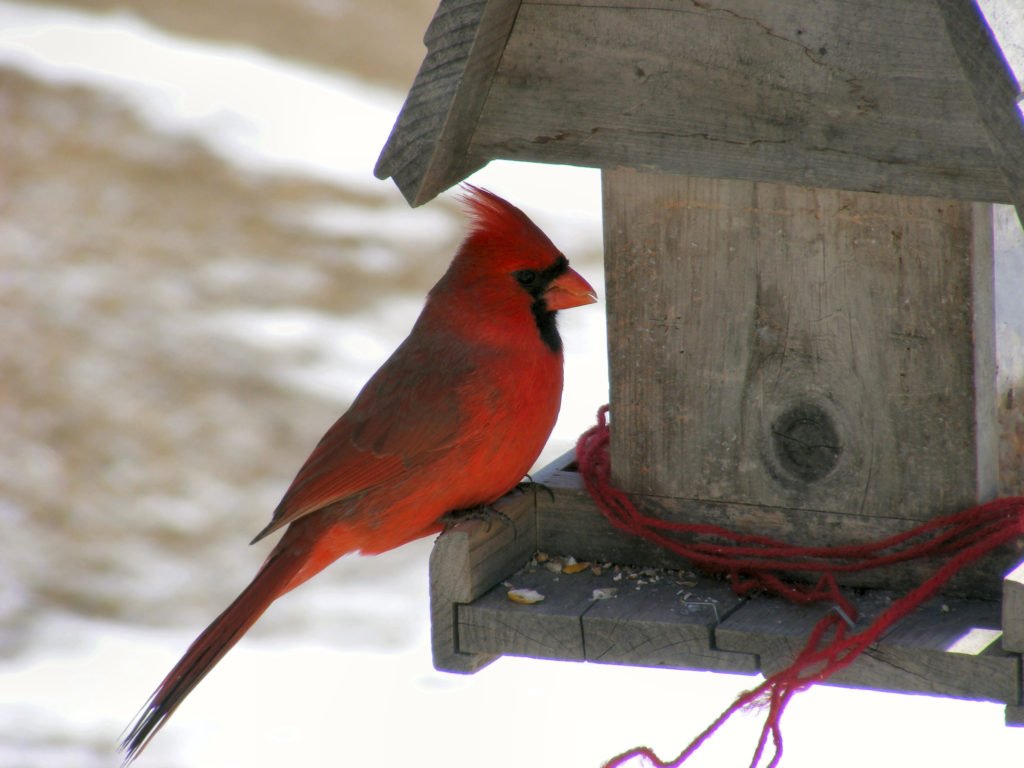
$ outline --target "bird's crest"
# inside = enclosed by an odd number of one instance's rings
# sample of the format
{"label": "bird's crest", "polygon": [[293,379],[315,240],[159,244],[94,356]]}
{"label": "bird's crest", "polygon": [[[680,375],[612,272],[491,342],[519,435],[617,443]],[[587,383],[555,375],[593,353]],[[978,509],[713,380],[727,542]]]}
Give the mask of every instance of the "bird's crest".
{"label": "bird's crest", "polygon": [[494,258],[497,252],[505,255],[510,264],[543,268],[559,257],[561,253],[545,234],[517,207],[490,191],[470,184],[462,184],[460,199],[470,218],[470,224],[465,244],[473,251],[486,250]]}

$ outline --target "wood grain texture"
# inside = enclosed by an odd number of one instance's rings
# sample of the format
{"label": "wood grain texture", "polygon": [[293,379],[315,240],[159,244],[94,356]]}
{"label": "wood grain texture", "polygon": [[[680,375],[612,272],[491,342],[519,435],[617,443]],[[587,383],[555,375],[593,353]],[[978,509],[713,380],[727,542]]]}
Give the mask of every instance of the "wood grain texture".
{"label": "wood grain texture", "polygon": [[[988,129],[975,110],[975,86],[1002,66],[1001,78],[1011,77],[997,54],[977,54],[966,64],[973,79],[969,84],[946,30],[946,21],[963,15],[949,8],[943,15],[933,0],[822,0],[780,3],[761,0],[699,0],[660,2],[523,2],[468,148],[472,155],[611,168],[621,166],[696,176],[789,182],[814,186],[1013,203],[1017,195],[1008,183],[1024,170],[1013,148],[994,156]],[[987,88],[985,108],[999,111],[992,128],[1002,137],[1021,131],[1010,94]],[[963,49],[991,43],[969,28]],[[1000,171],[999,162],[1015,164],[1009,176]]]}
{"label": "wood grain texture", "polygon": [[[960,698],[996,701],[1017,705],[1020,700],[1020,656],[1000,648],[999,604],[993,601],[943,600],[929,602],[899,623],[847,667],[831,677],[828,683],[900,692],[930,693]],[[725,620],[715,631],[718,648],[759,654],[763,673],[770,676],[789,665],[803,647],[813,626],[829,608],[821,606],[797,606],[776,598],[764,597],[749,601]],[[860,616],[855,629],[860,630],[891,603],[893,593],[869,592],[855,600]]]}
{"label": "wood grain texture", "polygon": [[691,573],[640,584],[645,578],[623,579],[613,583],[619,590],[614,598],[594,602],[582,617],[587,659],[594,662],[747,673],[758,672],[758,658],[752,654],[723,651],[715,647],[713,633],[716,626],[744,601],[735,595],[727,583],[698,576]]}
{"label": "wood grain texture", "polygon": [[536,549],[534,496],[513,492],[497,502],[494,507],[509,518],[511,525],[496,521],[473,520],[460,523],[438,537],[432,550],[429,562],[432,654],[435,668],[448,672],[472,673],[494,660],[494,656],[464,650],[458,633],[458,613],[460,605],[472,602],[521,566]]}
{"label": "wood grain texture", "polygon": [[996,161],[1005,178],[1011,201],[1015,206],[1020,220],[1024,225],[1024,120],[1017,105],[1020,89],[984,17],[974,0],[935,0],[943,17],[948,35],[975,103],[976,110],[988,134],[990,146]]}
{"label": "wood grain texture", "polygon": [[[459,635],[461,647],[472,652],[505,654],[557,660],[582,661],[587,657],[580,618],[592,601],[588,579],[580,574],[557,583],[555,575],[541,569],[530,573],[519,572],[507,579],[510,586],[499,585],[478,600],[459,609]],[[545,597],[541,602],[525,605],[513,603],[506,595],[511,587],[536,590]]]}
{"label": "wood grain texture", "polygon": [[1005,576],[1002,587],[1002,622],[1003,636],[1002,643],[1005,650],[1024,654],[1024,562],[1022,562]]}
{"label": "wood grain texture", "polygon": [[[546,498],[543,489],[526,487],[522,490],[513,490],[495,504],[494,508],[508,518],[507,523],[500,520],[468,520],[453,526],[438,537],[432,550],[429,563],[432,650],[434,665],[438,670],[471,674],[495,659],[493,655],[468,651],[458,632],[460,607],[475,600],[520,568],[537,550],[536,523],[536,508],[539,499]],[[550,477],[572,461],[571,453],[557,459],[534,476],[537,484],[547,483]]]}
{"label": "wood grain texture", "polygon": [[[707,504],[726,506],[730,520],[771,536],[793,529],[788,541],[827,544],[859,542],[993,498],[998,476],[992,299],[991,214],[988,206],[929,198],[912,198],[771,184],[690,178],[620,170],[603,173],[612,419],[612,464],[617,485],[644,497],[689,501],[700,520],[714,513]],[[987,597],[997,597],[1000,576],[985,579]],[[879,520],[875,533],[862,522]]]}
{"label": "wood grain texture", "polygon": [[519,0],[442,0],[424,38],[427,54],[373,172],[380,179],[391,176],[411,206],[422,204],[486,164],[492,158],[473,156],[469,151],[471,136],[519,6]]}
{"label": "wood grain texture", "polygon": [[[757,658],[751,654],[724,652],[714,648],[712,638],[714,627],[742,602],[723,583],[691,575],[682,577],[665,572],[640,576],[626,571],[608,571],[596,576],[589,569],[577,574],[554,573],[541,565],[534,565],[515,574],[474,603],[459,607],[459,636],[464,648],[480,654],[498,653],[548,659],[753,673],[757,671]],[[528,605],[515,604],[506,596],[511,587],[532,589],[545,596],[543,601]],[[612,590],[615,596],[605,599],[594,599],[594,589]]]}

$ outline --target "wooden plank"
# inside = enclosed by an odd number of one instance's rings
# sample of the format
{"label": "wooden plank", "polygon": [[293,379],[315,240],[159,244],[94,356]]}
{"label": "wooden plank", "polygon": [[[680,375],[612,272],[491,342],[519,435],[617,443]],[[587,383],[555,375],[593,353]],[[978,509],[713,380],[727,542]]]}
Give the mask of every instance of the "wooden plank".
{"label": "wooden plank", "polygon": [[759,669],[757,657],[753,654],[722,651],[714,646],[713,629],[743,602],[725,582],[685,573],[674,577],[622,579],[615,583],[619,590],[614,598],[595,602],[582,617],[587,660],[596,662],[755,674]]}
{"label": "wooden plank", "polygon": [[[889,691],[937,694],[960,698],[998,701],[1017,705],[1021,698],[1021,657],[1000,648],[999,607],[997,602],[948,599],[929,602],[901,621],[846,668],[829,678],[829,683]],[[759,654],[764,674],[775,674],[793,661],[818,619],[831,608],[823,606],[797,606],[776,598],[761,598],[749,601],[725,620],[715,632],[718,648]],[[892,593],[870,591],[855,601],[860,615],[856,628],[860,630],[891,603]]]}
{"label": "wooden plank", "polygon": [[1023,561],[1003,578],[1002,595],[1002,628],[1003,632],[1002,645],[1005,650],[1024,654],[1024,562]]}
{"label": "wooden plank", "polygon": [[[916,613],[895,625],[865,656],[865,671],[857,671],[856,684],[874,687],[876,679],[881,683],[893,677],[893,668],[910,676],[927,678],[928,682],[921,686],[922,691],[963,698],[973,698],[1018,704],[1021,694],[1021,660],[1019,655],[1005,652],[1000,645],[999,602],[946,599],[924,604]],[[869,664],[878,667],[869,674],[866,669]]]}
{"label": "wooden plank", "polygon": [[1024,706],[1018,705],[1007,705],[1005,709],[1005,725],[1013,727],[1019,727],[1024,726]]}
{"label": "wooden plank", "polygon": [[442,0],[424,38],[427,54],[374,170],[378,178],[392,177],[408,202],[415,206],[427,201],[487,163],[492,158],[471,156],[467,151],[472,133],[519,7],[519,0]]}
{"label": "wooden plank", "polygon": [[[988,132],[975,110],[972,93],[946,32],[945,18],[932,0],[822,0],[782,3],[759,0],[710,0],[681,3],[622,0],[618,2],[523,2],[467,150],[472,155],[611,168],[621,166],[697,176],[789,182],[814,186],[1004,202],[1016,198],[998,164],[1016,159],[993,155]],[[986,78],[993,68],[985,66],[976,76]],[[1001,115],[1014,105],[1000,102]]]}
{"label": "wooden plank", "polygon": [[[493,574],[478,582],[493,587],[485,600],[474,606],[467,605],[484,595],[478,591],[471,599],[460,599],[453,616],[458,647],[461,654],[469,654],[474,658],[493,659],[495,654],[514,653],[511,646],[534,652],[522,654],[545,658],[557,658],[568,659],[582,656],[582,638],[578,619],[572,607],[578,595],[566,595],[545,605],[542,612],[552,617],[560,638],[543,641],[548,629],[534,630],[529,627],[531,611],[522,611],[527,636],[536,638],[531,643],[514,645],[510,641],[494,642],[498,633],[487,629],[491,617],[488,605],[510,606],[522,608],[531,606],[516,606],[507,599],[507,588],[500,585],[506,576],[520,569],[537,551],[536,528],[536,508],[551,498],[554,487],[559,484],[566,473],[564,469],[573,463],[575,451],[571,450],[556,459],[534,475],[535,487],[527,495],[533,505],[534,515],[530,522],[533,548],[527,552],[519,549],[514,559],[514,567],[501,567],[502,579],[494,578]],[[543,652],[546,647],[563,649],[558,656],[546,656]],[[529,584],[523,583],[515,585],[527,589]],[[555,608],[562,608],[560,614]]]}
{"label": "wooden plank", "polygon": [[[459,637],[462,648],[480,654],[506,654],[548,659],[753,673],[757,671],[757,659],[752,654],[721,652],[712,646],[712,628],[741,602],[724,583],[668,571],[616,569],[596,574],[588,569],[571,574],[548,570],[547,564],[533,563],[471,604],[459,606]],[[508,597],[509,588],[532,589],[545,596],[542,601],[528,605],[515,604]],[[595,598],[595,589],[612,596],[605,599]]]}
{"label": "wooden plank", "polygon": [[[460,647],[476,653],[494,653],[560,660],[583,661],[586,657],[581,621],[581,616],[592,601],[592,590],[586,577],[566,576],[562,583],[557,582],[554,574],[540,568],[532,571],[521,571],[508,579],[509,586],[499,585],[475,602],[459,607],[459,633]],[[533,589],[545,596],[543,601],[528,605],[515,604],[507,596],[510,586],[519,589]]]}
{"label": "wooden plank", "polygon": [[[612,419],[612,463],[616,483],[627,491],[649,497],[687,500],[691,506],[728,505],[731,517],[753,521],[753,531],[774,535],[778,528],[795,528],[794,543],[848,543],[871,539],[994,497],[998,480],[994,369],[990,210],[968,203],[723,180],[697,179],[620,170],[603,173]],[[1007,555],[994,567],[978,571],[978,596],[996,597]],[[854,575],[846,583],[868,585]]]}
{"label": "wooden plank", "polygon": [[[493,506],[507,517],[510,525],[497,520],[467,520],[452,527],[439,536],[432,550],[429,563],[432,649],[434,665],[437,669],[451,672],[472,673],[494,660],[494,655],[467,651],[458,634],[459,605],[472,602],[520,568],[537,550],[536,527],[536,507],[538,499],[545,496],[544,490],[527,488],[523,490],[513,490]],[[536,483],[542,484],[572,461],[571,452],[560,457],[533,476]]]}
{"label": "wooden plank", "polygon": [[458,632],[458,610],[460,604],[472,602],[521,566],[536,549],[535,506],[533,493],[514,492],[497,501],[495,508],[508,517],[511,525],[498,521],[471,520],[460,523],[438,537],[432,550],[429,563],[432,651],[436,669],[453,672],[472,673],[494,660],[493,656],[466,651],[462,646]]}

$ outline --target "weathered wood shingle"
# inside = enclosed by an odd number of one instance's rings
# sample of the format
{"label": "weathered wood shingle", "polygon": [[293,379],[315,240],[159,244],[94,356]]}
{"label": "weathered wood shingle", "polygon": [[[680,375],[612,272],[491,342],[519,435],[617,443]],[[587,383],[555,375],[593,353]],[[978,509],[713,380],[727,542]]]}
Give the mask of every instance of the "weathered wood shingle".
{"label": "weathered wood shingle", "polygon": [[443,0],[424,37],[427,54],[375,169],[378,178],[392,177],[411,205],[420,205],[484,165],[490,158],[471,157],[469,151],[470,138],[519,5],[518,0]]}
{"label": "weathered wood shingle", "polygon": [[833,188],[1024,204],[1024,124],[1015,104],[1017,85],[974,0],[820,0],[782,3],[753,0],[571,0],[466,2],[445,0],[427,37],[429,52],[376,170],[379,176],[391,175],[410,201],[421,203],[495,158],[612,168],[621,166],[693,176],[783,182]]}

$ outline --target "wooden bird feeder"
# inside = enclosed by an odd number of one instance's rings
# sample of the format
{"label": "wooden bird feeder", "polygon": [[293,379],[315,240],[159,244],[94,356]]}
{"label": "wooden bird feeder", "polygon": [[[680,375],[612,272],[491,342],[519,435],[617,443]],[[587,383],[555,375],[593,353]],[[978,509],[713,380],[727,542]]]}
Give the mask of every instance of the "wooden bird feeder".
{"label": "wooden bird feeder", "polygon": [[[995,497],[999,493],[993,302],[992,202],[1011,203],[1024,213],[1024,132],[1014,78],[974,0],[586,0],[443,0],[425,36],[428,53],[376,168],[418,206],[496,158],[591,166],[602,169],[614,482],[644,507],[668,519],[707,522],[800,544],[831,545],[873,540]],[[661,549],[618,531],[596,510],[568,454],[537,477],[554,493],[510,495],[500,503],[514,527],[468,521],[439,538],[430,561],[434,659],[439,669],[471,673],[500,654],[768,674],[791,662],[824,607],[798,607],[768,596],[741,600],[720,580],[702,577]],[[1010,546],[957,577],[941,598],[906,618],[833,680],[840,684],[1004,702],[1008,723],[1023,724],[1021,655],[1024,651],[1024,564]],[[847,576],[865,622],[936,566],[926,562]],[[632,566],[636,584],[611,570],[565,575],[526,566],[538,551]],[[508,581],[546,594],[541,603],[519,606],[506,597]],[[617,587],[615,600],[593,600],[593,590]],[[643,579],[644,568],[674,569],[657,578]]]}

